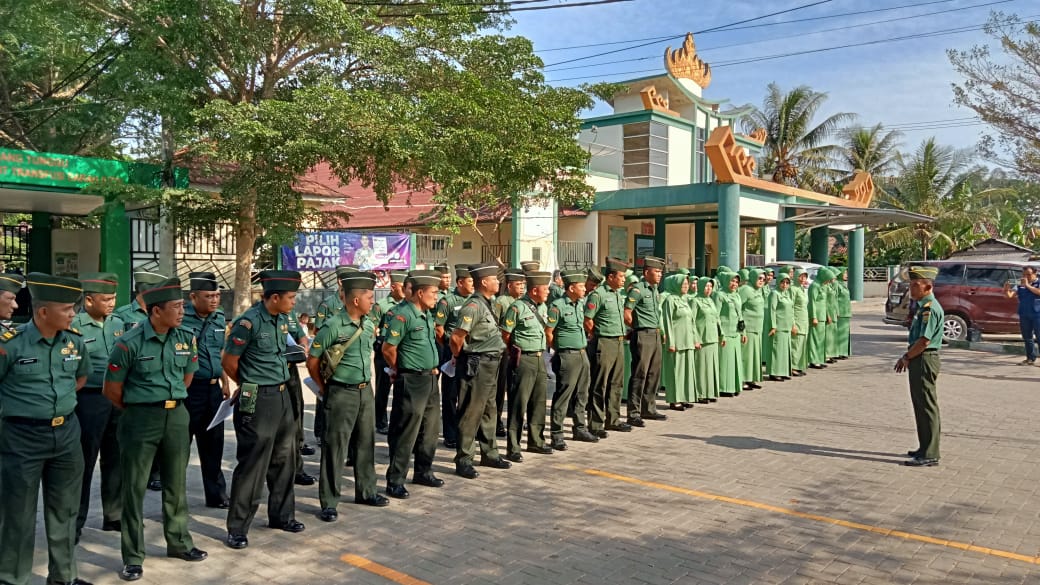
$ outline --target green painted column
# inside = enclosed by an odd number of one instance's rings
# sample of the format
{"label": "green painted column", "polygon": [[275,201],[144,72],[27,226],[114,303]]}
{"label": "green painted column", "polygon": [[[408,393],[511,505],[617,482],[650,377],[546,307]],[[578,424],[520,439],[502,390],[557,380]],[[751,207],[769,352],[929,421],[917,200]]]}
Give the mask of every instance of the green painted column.
{"label": "green painted column", "polygon": [[52,272],[52,241],[51,214],[43,212],[33,212],[31,216],[31,230],[28,241],[29,255],[27,262],[28,272],[41,272],[49,274]]}
{"label": "green painted column", "polygon": [[[796,260],[796,223],[789,221],[780,221],[777,227],[777,261],[792,261]],[[785,209],[783,215],[787,218],[794,216],[796,211],[790,209]]]}
{"label": "green painted column", "polygon": [[716,185],[719,190],[718,197],[718,230],[719,266],[724,265],[735,270],[742,266],[740,228],[740,186],[736,184],[720,184]]}
{"label": "green painted column", "polygon": [[514,206],[512,211],[511,234],[511,244],[510,257],[508,266],[518,266],[521,260],[520,255],[520,243],[521,223],[520,210],[518,206]]}
{"label": "green painted column", "polygon": [[829,228],[825,226],[814,228],[810,231],[810,247],[811,261],[824,266],[828,265],[830,244],[829,237]]}
{"label": "green painted column", "polygon": [[662,215],[656,215],[654,219],[655,223],[654,240],[654,255],[661,258],[666,258],[666,218]]}
{"label": "green painted column", "polygon": [[694,245],[694,267],[697,273],[701,275],[707,275],[708,273],[706,250],[706,238],[707,222],[703,220],[694,221],[695,226]]}
{"label": "green painted column", "polygon": [[862,301],[864,297],[864,262],[865,250],[864,241],[865,231],[862,226],[850,232],[848,250],[848,266],[849,270],[848,283],[851,299],[853,301]]}
{"label": "green painted column", "polygon": [[99,265],[100,271],[116,273],[119,278],[119,285],[117,291],[117,307],[130,302],[131,278],[131,253],[130,228],[123,203],[109,201],[105,205],[105,209],[101,217],[101,235]]}

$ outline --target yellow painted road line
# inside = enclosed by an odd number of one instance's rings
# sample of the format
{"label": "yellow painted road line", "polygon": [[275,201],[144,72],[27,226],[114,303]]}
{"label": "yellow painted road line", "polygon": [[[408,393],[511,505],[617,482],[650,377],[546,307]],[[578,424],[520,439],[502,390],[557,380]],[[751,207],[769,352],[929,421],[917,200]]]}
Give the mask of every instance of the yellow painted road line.
{"label": "yellow painted road line", "polygon": [[430,583],[410,576],[383,565],[356,555],[350,554],[345,554],[340,557],[340,560],[355,567],[369,572],[401,585],[431,585]]}
{"label": "yellow painted road line", "polygon": [[594,469],[584,469],[568,465],[563,467],[576,470],[589,475],[601,477],[693,497],[736,505],[790,516],[844,527],[849,529],[858,530],[930,544],[938,545],[1032,564],[1040,565],[1040,558],[1002,550],[989,548],[967,543],[932,537],[809,513],[744,499],[736,498],[644,480]]}

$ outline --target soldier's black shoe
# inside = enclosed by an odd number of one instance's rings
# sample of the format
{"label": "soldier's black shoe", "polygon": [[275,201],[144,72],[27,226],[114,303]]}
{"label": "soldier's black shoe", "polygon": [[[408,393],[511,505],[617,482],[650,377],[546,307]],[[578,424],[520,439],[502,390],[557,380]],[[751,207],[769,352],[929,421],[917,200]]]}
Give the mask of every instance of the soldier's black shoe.
{"label": "soldier's black shoe", "polygon": [[[521,453],[511,453],[505,457],[510,461],[516,463],[522,463],[524,459]],[[486,464],[482,460],[482,465]]]}
{"label": "soldier's black shoe", "polygon": [[439,488],[444,485],[444,481],[437,477],[431,472],[416,475],[413,479],[413,483],[428,487]]}
{"label": "soldier's black shoe", "polygon": [[499,469],[508,469],[511,467],[511,463],[503,458],[499,457],[494,459],[481,459],[480,465]]}
{"label": "soldier's black shoe", "polygon": [[650,420],[663,421],[668,419],[667,415],[660,413],[651,413],[649,414],[643,414],[642,419],[646,420]]}
{"label": "soldier's black shoe", "polygon": [[821,370],[826,368],[826,365],[820,364],[809,364],[809,368],[814,369],[821,369]]}
{"label": "soldier's black shoe", "polygon": [[316,450],[311,445],[305,444],[300,447],[300,454],[306,456],[310,456],[315,454]]}
{"label": "soldier's black shoe", "polygon": [[229,533],[225,540],[225,545],[230,548],[238,550],[248,547],[248,539],[245,534]]}
{"label": "soldier's black shoe", "polygon": [[47,580],[47,585],[94,585],[91,583],[86,581],[79,578],[76,578],[71,581],[61,581]]}
{"label": "soldier's black shoe", "polygon": [[[595,443],[599,441],[599,437],[597,434],[584,430],[578,430],[573,432],[572,440],[579,442],[586,442]],[[607,435],[606,431],[599,431],[605,436]]]}
{"label": "soldier's black shoe", "polygon": [[553,452],[553,448],[546,445],[541,447],[537,447],[531,446],[526,449],[527,452],[545,455],[552,454]]}
{"label": "soldier's black shoe", "polygon": [[507,436],[507,430],[505,426],[499,421],[496,426],[496,437],[502,438]]}
{"label": "soldier's black shoe", "polygon": [[591,431],[589,432],[598,438],[596,439],[604,439],[608,437],[609,435],[607,431],[603,429],[598,429],[600,430]]}
{"label": "soldier's black shoe", "polygon": [[354,460],[349,458],[345,461],[345,467],[353,467],[354,465]]}
{"label": "soldier's black shoe", "polygon": [[387,435],[389,431],[389,429],[388,424],[384,423],[383,424],[377,425],[376,428],[376,433],[382,435]]}
{"label": "soldier's black shoe", "polygon": [[102,531],[121,532],[121,520],[114,520],[112,521],[104,521],[102,525]]}
{"label": "soldier's black shoe", "polygon": [[143,575],[143,567],[140,565],[124,565],[123,569],[119,572],[119,578],[125,581],[135,581],[140,579]]}
{"label": "soldier's black shoe", "polygon": [[920,457],[923,454],[918,450],[911,450],[907,452],[907,457],[914,458]]}
{"label": "soldier's black shoe", "polygon": [[669,405],[669,409],[672,410],[677,411],[681,411],[679,412],[685,411],[686,407],[684,404],[680,403],[672,403]]}
{"label": "soldier's black shoe", "polygon": [[295,475],[294,481],[296,485],[307,486],[313,485],[316,481],[314,477],[309,475],[305,473],[300,473]]}
{"label": "soldier's black shoe", "polygon": [[632,426],[628,423],[619,422],[618,424],[614,425],[607,425],[605,430],[620,432],[631,432]]}
{"label": "soldier's black shoe", "polygon": [[762,386],[754,382],[749,382],[748,385],[749,389],[755,390],[760,389],[762,389]]}
{"label": "soldier's black shoe", "polygon": [[220,509],[227,509],[230,507],[230,503],[229,498],[226,497],[221,500],[216,502],[208,502],[205,507]]}
{"label": "soldier's black shoe", "polygon": [[456,468],[456,474],[464,478],[469,479],[475,479],[479,476],[479,472],[471,465],[464,465]]}
{"label": "soldier's black shoe", "polygon": [[335,522],[338,518],[338,513],[336,509],[332,508],[323,508],[318,515],[319,519],[325,522]]}
{"label": "soldier's black shoe", "polygon": [[[162,491],[162,485],[161,480],[150,480],[147,485],[147,489],[151,491]],[[141,577],[137,577],[138,579]]]}
{"label": "soldier's black shoe", "polygon": [[403,485],[397,484],[388,483],[386,489],[385,487],[385,492],[390,496],[397,499],[407,499],[410,495],[407,489]]}
{"label": "soldier's black shoe", "polygon": [[458,443],[457,440],[453,440],[445,439],[444,442],[444,447],[454,449],[458,447]]}
{"label": "soldier's black shoe", "polygon": [[933,458],[915,457],[915,458],[903,462],[905,466],[919,467],[936,466],[940,465],[939,464],[939,459]]}
{"label": "soldier's black shoe", "polygon": [[175,558],[189,562],[199,562],[204,560],[208,557],[208,553],[197,548],[193,548],[183,552],[167,552],[167,557],[171,558]]}
{"label": "soldier's black shoe", "polygon": [[642,418],[628,418],[627,424],[633,427],[644,428],[646,425]]}
{"label": "soldier's black shoe", "polygon": [[291,520],[283,524],[269,523],[269,528],[276,529],[291,533],[299,533],[305,531],[305,525],[301,522],[295,520]]}
{"label": "soldier's black shoe", "polygon": [[833,358],[829,358],[831,359],[827,359],[826,362],[828,364],[836,364],[837,362],[837,360]]}
{"label": "soldier's black shoe", "polygon": [[389,505],[389,500],[381,495],[376,494],[367,498],[360,499],[356,499],[354,503],[361,504],[376,507],[384,507]]}
{"label": "soldier's black shoe", "polygon": [[552,450],[563,451],[567,451],[568,447],[565,441],[561,438],[553,440],[551,446]]}

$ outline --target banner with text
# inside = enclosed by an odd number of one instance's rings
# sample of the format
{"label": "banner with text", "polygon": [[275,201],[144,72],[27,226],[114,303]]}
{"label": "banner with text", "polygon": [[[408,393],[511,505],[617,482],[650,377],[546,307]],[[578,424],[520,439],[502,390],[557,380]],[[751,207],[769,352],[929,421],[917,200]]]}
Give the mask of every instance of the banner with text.
{"label": "banner with text", "polygon": [[285,269],[301,271],[333,271],[338,265],[353,264],[363,271],[408,270],[411,266],[411,236],[406,233],[315,232],[301,233],[293,246],[282,246],[282,264]]}

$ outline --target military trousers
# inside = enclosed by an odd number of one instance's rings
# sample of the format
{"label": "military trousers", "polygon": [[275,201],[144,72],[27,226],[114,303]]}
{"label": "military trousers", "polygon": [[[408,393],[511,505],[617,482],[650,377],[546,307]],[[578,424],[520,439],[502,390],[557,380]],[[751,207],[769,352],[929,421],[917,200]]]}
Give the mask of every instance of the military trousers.
{"label": "military trousers", "polygon": [[909,362],[908,373],[911,399],[913,407],[919,444],[919,452],[922,457],[936,459],[940,458],[940,433],[941,429],[936,382],[941,368],[941,362],[938,351],[926,350],[923,354]]}
{"label": "military trousers", "polygon": [[[441,397],[443,437],[446,443],[454,442],[459,444],[460,438],[460,432],[459,428],[462,409],[460,401],[461,385],[461,375],[457,373],[456,376],[441,376]],[[451,357],[450,353],[445,350],[440,359],[440,363],[446,363]],[[463,367],[460,363],[459,368]]]}
{"label": "military trousers", "polygon": [[321,449],[321,464],[319,478],[319,499],[321,508],[336,509],[341,494],[340,489],[344,458],[350,447],[354,457],[353,464],[355,500],[360,501],[376,496],[376,479],[374,466],[375,428],[374,395],[371,383],[348,385],[331,380],[326,386],[323,403],[327,423]]}
{"label": "military trousers", "polygon": [[631,353],[631,375],[629,380],[627,409],[629,420],[637,420],[646,415],[657,415],[656,401],[658,390],[661,385],[661,365],[662,351],[660,333],[656,328],[637,329],[632,333],[630,345]]}
{"label": "military trousers", "polygon": [[374,398],[375,422],[377,428],[387,427],[388,423],[388,417],[387,412],[392,385],[389,375],[383,369],[389,367],[382,357],[381,351],[377,351],[373,360],[375,372],[375,394]]}
{"label": "military trousers", "polygon": [[80,443],[81,429],[76,416],[71,413],[60,427],[23,424],[6,418],[0,430],[0,558],[0,582],[22,585],[27,584],[32,576],[37,504],[41,486],[43,494],[43,512],[48,548],[48,580],[71,583],[77,576],[75,557],[75,531],[83,473],[83,455]]}
{"label": "military trousers", "polygon": [[424,373],[399,372],[394,388],[388,438],[390,457],[386,478],[388,484],[402,485],[406,479],[410,457],[414,454],[415,464],[413,478],[430,472],[434,460],[437,441],[437,430],[440,426],[440,399],[436,376],[430,372]]}
{"label": "military trousers", "polygon": [[625,369],[624,358],[624,340],[620,337],[593,337],[588,347],[591,370],[591,381],[589,403],[589,428],[593,431],[603,430],[605,426],[614,426],[620,422],[620,403]]}
{"label": "military trousers", "polygon": [[504,352],[501,360],[497,382],[496,395],[496,410],[498,422],[495,425],[502,425],[502,415],[504,411],[507,398],[511,399],[512,385],[512,374],[509,359],[508,352]]}
{"label": "military trousers", "polygon": [[189,454],[189,414],[182,403],[171,409],[149,405],[128,405],[120,419],[118,433],[121,451],[123,511],[122,522],[122,557],[124,564],[142,565],[145,557],[146,546],[143,522],[143,507],[145,493],[153,460],[158,460],[162,490],[162,509],[164,534],[168,553],[180,553],[189,551],[195,546],[188,530],[188,510],[186,488],[186,472]]}
{"label": "military trousers", "polygon": [[224,398],[222,393],[220,380],[203,379],[193,379],[188,389],[188,396],[185,402],[189,415],[189,442],[194,439],[199,458],[206,505],[215,507],[228,498],[226,480],[222,470],[225,426],[223,420],[211,429],[207,430]]}
{"label": "military trousers", "polygon": [[291,402],[297,453],[295,473],[299,474],[303,472],[303,458],[299,454],[299,449],[304,445],[304,416],[303,387],[297,364],[288,363],[289,377],[286,387]]}
{"label": "military trousers", "polygon": [[285,385],[258,386],[255,413],[243,413],[236,403],[233,417],[237,442],[237,465],[233,473],[227,527],[229,533],[246,535],[259,506],[265,484],[268,489],[267,513],[270,525],[281,526],[295,520],[294,481],[296,460],[299,456],[295,434],[296,430],[290,397]]}
{"label": "military trousers", "polygon": [[455,462],[457,468],[472,465],[478,445],[483,460],[495,460],[500,457],[496,442],[496,425],[497,415],[495,401],[497,378],[501,360],[501,353],[479,355],[476,371],[472,377],[465,374],[467,354],[463,353],[459,357],[456,374],[459,379],[459,401],[458,444]]}
{"label": "military trousers", "polygon": [[507,454],[518,454],[522,451],[521,441],[525,416],[528,422],[527,448],[540,449],[545,446],[544,432],[546,413],[547,372],[541,352],[521,352],[518,360],[513,378],[513,391],[510,399],[507,431],[508,435]]}
{"label": "military trousers", "polygon": [[587,429],[586,417],[590,380],[590,365],[586,350],[565,349],[556,351],[552,359],[552,368],[555,374],[555,389],[552,401],[550,432],[553,440],[563,439],[564,423],[567,416],[572,416],[572,433]]}
{"label": "military trousers", "polygon": [[88,516],[91,499],[91,490],[94,471],[100,457],[100,489],[103,523],[120,521],[122,516],[122,502],[119,446],[117,436],[117,426],[121,411],[115,408],[111,401],[101,393],[101,388],[83,388],[77,394],[76,416],[81,428],[80,442],[84,460],[84,466],[79,511],[76,524],[77,537],[81,533]]}

